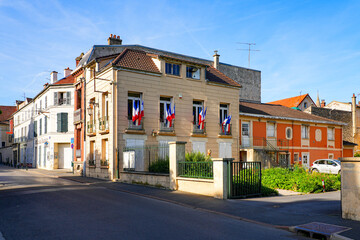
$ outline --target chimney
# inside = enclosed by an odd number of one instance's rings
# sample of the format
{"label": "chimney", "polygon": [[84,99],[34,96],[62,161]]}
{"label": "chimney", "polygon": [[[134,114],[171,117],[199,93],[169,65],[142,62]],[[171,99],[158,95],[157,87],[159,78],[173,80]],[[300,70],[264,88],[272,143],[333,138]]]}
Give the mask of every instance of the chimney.
{"label": "chimney", "polygon": [[117,35],[110,34],[110,37],[108,39],[108,45],[122,45],[122,39],[120,39],[120,36],[115,36]]}
{"label": "chimney", "polygon": [[322,99],[321,102],[320,107],[322,108],[326,106],[326,103],[324,99]]}
{"label": "chimney", "polygon": [[66,77],[70,75],[72,71],[69,67],[65,69],[64,70],[64,77]]}
{"label": "chimney", "polygon": [[355,94],[353,94],[352,99],[352,126],[353,137],[355,137],[356,133],[356,98]]}
{"label": "chimney", "polygon": [[50,84],[55,84],[53,83],[57,82],[57,76],[58,72],[55,71],[51,72],[50,76],[51,74]]}
{"label": "chimney", "polygon": [[213,52],[216,54],[213,55],[214,59],[214,63],[213,64],[214,68],[218,69],[219,63],[219,56],[221,55],[218,55],[218,51],[216,50]]}
{"label": "chimney", "polygon": [[84,53],[81,53],[80,56],[79,56],[75,58],[76,62],[76,68],[84,55]]}

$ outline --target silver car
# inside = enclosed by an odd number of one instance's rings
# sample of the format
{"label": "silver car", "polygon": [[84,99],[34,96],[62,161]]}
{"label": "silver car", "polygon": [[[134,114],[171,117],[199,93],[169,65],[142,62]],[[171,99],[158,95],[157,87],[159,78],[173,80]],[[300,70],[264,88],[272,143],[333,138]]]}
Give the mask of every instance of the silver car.
{"label": "silver car", "polygon": [[311,167],[312,172],[326,173],[335,174],[340,174],[341,172],[341,164],[339,160],[329,159],[319,159],[315,161],[314,161]]}

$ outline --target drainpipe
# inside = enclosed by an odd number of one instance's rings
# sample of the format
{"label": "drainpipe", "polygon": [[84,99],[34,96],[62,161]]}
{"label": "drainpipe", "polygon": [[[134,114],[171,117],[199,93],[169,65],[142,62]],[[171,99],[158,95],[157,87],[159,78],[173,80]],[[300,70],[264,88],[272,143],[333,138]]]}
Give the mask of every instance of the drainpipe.
{"label": "drainpipe", "polygon": [[356,98],[355,94],[353,94],[352,99],[352,126],[353,138],[355,138],[356,132]]}
{"label": "drainpipe", "polygon": [[117,128],[118,124],[117,107],[117,82],[118,70],[113,69],[113,79],[112,83],[113,107],[113,132],[112,130],[114,146],[116,146],[115,151],[115,160],[114,157],[114,150],[113,153],[113,162],[115,166],[112,169],[116,171],[115,175],[115,178],[119,179],[120,177],[120,158],[119,153],[120,155],[120,150],[118,144],[118,133]]}

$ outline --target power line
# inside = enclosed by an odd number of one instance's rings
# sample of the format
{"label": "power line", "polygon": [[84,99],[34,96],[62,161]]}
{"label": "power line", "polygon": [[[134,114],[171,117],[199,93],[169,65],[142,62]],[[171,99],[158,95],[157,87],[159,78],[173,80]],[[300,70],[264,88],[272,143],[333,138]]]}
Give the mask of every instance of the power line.
{"label": "power line", "polygon": [[256,49],[251,49],[251,45],[256,45],[256,43],[245,43],[237,42],[237,44],[244,44],[248,45],[248,49],[238,49],[236,50],[248,51],[248,68],[250,68],[250,53],[253,51],[261,51]]}

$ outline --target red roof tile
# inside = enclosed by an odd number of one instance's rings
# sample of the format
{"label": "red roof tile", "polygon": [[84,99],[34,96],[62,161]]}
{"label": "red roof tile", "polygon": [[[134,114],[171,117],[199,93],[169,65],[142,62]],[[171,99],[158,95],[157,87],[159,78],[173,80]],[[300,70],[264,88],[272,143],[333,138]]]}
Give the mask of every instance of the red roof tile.
{"label": "red roof tile", "polygon": [[68,84],[73,84],[75,80],[74,76],[70,75],[66,77],[61,79],[54,83],[55,85]]}
{"label": "red roof tile", "polygon": [[235,81],[228,77],[223,73],[217,69],[211,66],[208,66],[206,70],[206,79],[207,79],[211,82],[219,83],[221,84],[230,85],[238,87],[241,87],[241,85]]}
{"label": "red roof tile", "polygon": [[135,50],[129,49],[124,49],[124,51],[120,54],[113,60],[113,64],[116,66],[144,71],[160,73],[159,69],[157,67],[151,57],[146,54],[146,52],[142,51]]}
{"label": "red roof tile", "polygon": [[3,122],[10,118],[13,113],[17,110],[16,106],[0,106],[0,110],[2,113],[0,115],[0,122]]}
{"label": "red roof tile", "polygon": [[304,99],[308,96],[310,97],[309,94],[305,94],[303,95],[297,96],[289,98],[279,100],[271,102],[267,102],[270,104],[276,104],[281,105],[287,107],[298,107]]}

